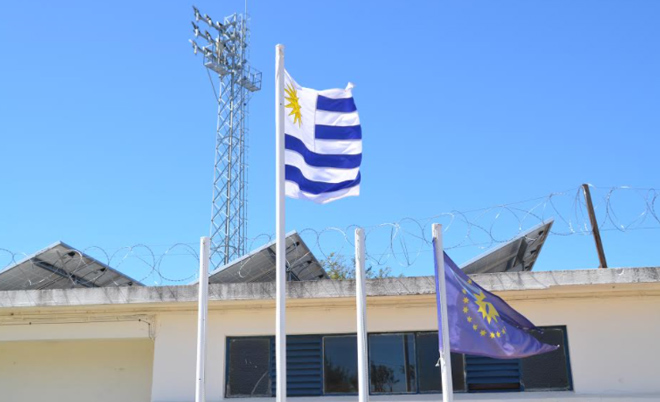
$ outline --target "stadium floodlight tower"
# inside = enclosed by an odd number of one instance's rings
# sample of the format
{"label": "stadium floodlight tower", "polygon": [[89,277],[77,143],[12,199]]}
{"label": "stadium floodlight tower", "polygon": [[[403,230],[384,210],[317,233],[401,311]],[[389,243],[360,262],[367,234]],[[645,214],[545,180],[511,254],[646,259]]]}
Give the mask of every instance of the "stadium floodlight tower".
{"label": "stadium floodlight tower", "polygon": [[247,6],[244,15],[234,14],[224,18],[222,23],[214,20],[194,7],[193,31],[195,39],[190,40],[194,53],[203,55],[203,64],[208,70],[212,85],[214,81],[211,72],[217,75],[220,91],[216,94],[218,103],[215,154],[211,226],[211,267],[215,269],[245,254],[247,232],[247,172],[248,132],[247,121],[249,109],[248,104],[252,94],[261,89],[262,76],[260,72],[251,68],[248,61],[249,32]]}

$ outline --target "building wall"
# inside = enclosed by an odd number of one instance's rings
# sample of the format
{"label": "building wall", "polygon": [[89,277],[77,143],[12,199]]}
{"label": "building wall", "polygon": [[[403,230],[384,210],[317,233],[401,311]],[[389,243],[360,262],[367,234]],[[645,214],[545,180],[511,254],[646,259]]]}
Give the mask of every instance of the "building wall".
{"label": "building wall", "polygon": [[[613,398],[618,401],[631,400],[660,400],[660,381],[656,378],[660,370],[660,310],[660,297],[611,297],[605,294],[580,297],[517,298],[509,303],[538,325],[567,325],[568,343],[575,392],[555,393],[560,400],[570,396],[582,401],[602,400],[600,396]],[[152,399],[157,402],[190,401],[194,393],[195,353],[195,312],[160,313],[157,319]],[[227,336],[256,335],[274,335],[275,316],[272,303],[228,306],[213,304],[209,315],[207,369],[207,400],[220,400],[224,394],[225,372],[225,342]],[[411,296],[370,299],[368,303],[368,332],[380,332],[437,330],[433,296]],[[329,300],[321,303],[304,303],[290,302],[287,311],[287,329],[289,334],[351,333],[356,331],[355,310],[351,300]],[[488,400],[497,400],[511,398],[518,400],[539,400],[541,393],[528,392],[517,395],[491,395]],[[394,400],[423,399],[429,396],[397,396]],[[463,400],[484,399],[483,395],[471,395],[460,396]],[[295,402],[302,402],[319,398],[296,398]],[[325,400],[342,398],[324,397]]]}
{"label": "building wall", "polygon": [[660,382],[656,373],[660,373],[660,299],[656,297],[637,297],[615,298],[594,297],[583,299],[565,299],[553,301],[512,302],[512,305],[538,325],[567,324],[569,350],[575,390],[579,392],[592,393],[614,393],[618,392],[657,393],[660,402]]}
{"label": "building wall", "polygon": [[[196,333],[196,304],[191,301],[138,304],[111,304],[73,307],[69,306],[2,311],[0,315],[0,401],[134,401],[179,402],[194,401]],[[574,392],[539,393],[535,392],[457,395],[456,400],[527,401],[660,401],[660,382],[656,379],[660,371],[660,298],[657,291],[644,290],[635,285],[624,291],[590,286],[564,288],[550,292],[546,290],[510,291],[501,294],[511,305],[538,325],[563,325],[567,328]],[[274,334],[275,314],[273,300],[211,301],[208,323],[207,377],[207,401],[217,401],[223,399],[225,380],[225,343],[228,336],[269,335]],[[437,330],[434,295],[373,297],[368,299],[368,332]],[[355,333],[356,329],[354,300],[345,298],[309,299],[288,299],[287,320],[289,334]],[[438,400],[440,395],[372,396],[373,401],[415,401]],[[355,396],[321,398],[326,402],[355,401]],[[318,402],[320,398],[294,398],[292,402]]]}
{"label": "building wall", "polygon": [[150,402],[153,354],[153,342],[149,339],[121,339],[119,340],[24,341],[0,342],[0,401],[5,402],[45,401],[54,402],[110,402],[125,401]]}

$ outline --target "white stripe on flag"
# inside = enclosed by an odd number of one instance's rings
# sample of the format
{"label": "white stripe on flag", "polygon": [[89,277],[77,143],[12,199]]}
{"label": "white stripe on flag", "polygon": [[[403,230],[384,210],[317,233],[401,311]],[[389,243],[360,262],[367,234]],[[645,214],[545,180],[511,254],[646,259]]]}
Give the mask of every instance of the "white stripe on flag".
{"label": "white stripe on flag", "polygon": [[308,165],[302,156],[295,151],[285,150],[285,157],[286,165],[294,166],[298,168],[306,179],[317,182],[334,183],[342,183],[340,182],[355,180],[360,170],[359,168],[347,169],[324,167],[316,167]]}
{"label": "white stripe on flag", "polygon": [[323,140],[317,139],[315,142],[314,152],[318,154],[341,155],[358,155],[362,153],[362,140]]}
{"label": "white stripe on flag", "polygon": [[352,196],[358,196],[360,192],[360,185],[332,192],[323,193],[316,195],[301,191],[296,183],[291,181],[286,181],[285,186],[286,196],[291,198],[308,200],[316,203],[323,204],[345,197]]}
{"label": "white stripe on flag", "polygon": [[318,154],[331,155],[358,155],[362,153],[362,140],[329,140],[319,139],[312,141],[306,140],[297,130],[293,130],[290,132],[285,133],[301,140],[309,150]]}
{"label": "white stripe on flag", "polygon": [[338,112],[332,112],[317,110],[315,118],[315,125],[340,126],[356,126],[360,124],[359,116],[357,112],[346,113]]}
{"label": "white stripe on flag", "polygon": [[317,91],[318,95],[320,95],[328,98],[337,99],[342,99],[349,98],[353,97],[352,92],[353,85],[349,83],[349,86],[345,89],[330,89]]}

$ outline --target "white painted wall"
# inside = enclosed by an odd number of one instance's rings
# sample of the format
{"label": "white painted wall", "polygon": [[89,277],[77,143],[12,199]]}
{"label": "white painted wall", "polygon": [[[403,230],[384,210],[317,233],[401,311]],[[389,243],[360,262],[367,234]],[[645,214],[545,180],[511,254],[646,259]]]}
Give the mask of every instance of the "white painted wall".
{"label": "white painted wall", "polygon": [[[660,401],[660,340],[660,298],[656,296],[644,297],[602,297],[555,298],[540,300],[513,300],[510,304],[538,325],[566,325],[575,392],[558,393],[560,400],[571,397],[581,401],[606,399],[620,401],[629,400]],[[189,401],[194,394],[195,350],[195,311],[159,314],[156,340],[152,398],[156,402],[170,402]],[[273,335],[275,321],[273,305],[268,305],[218,310],[219,304],[214,304],[209,314],[207,384],[207,397],[209,401],[221,400],[224,394],[225,344],[227,336],[258,335]],[[372,332],[437,330],[434,301],[430,296],[370,300],[368,310],[368,331]],[[328,300],[325,304],[313,306],[290,306],[287,313],[289,334],[351,333],[356,331],[355,308],[345,301]],[[520,396],[506,395],[517,400],[555,400],[546,393],[527,393]],[[469,400],[482,400],[484,395],[469,394],[456,399]],[[427,396],[403,397],[398,395],[394,400],[424,400]],[[305,402],[319,398],[295,398],[294,402]],[[323,401],[354,399],[324,397]],[[489,401],[505,397],[491,395]]]}
{"label": "white painted wall", "polygon": [[58,323],[56,319],[52,319],[48,322],[25,322],[20,324],[4,325],[0,321],[0,342],[7,341],[70,340],[103,339],[122,339],[149,338],[151,323],[147,321],[129,320],[125,321],[117,320],[117,317],[106,317],[106,322],[68,322]]}
{"label": "white painted wall", "polygon": [[511,304],[538,325],[567,325],[569,350],[575,390],[579,392],[592,393],[614,393],[618,392],[657,393],[660,400],[660,297],[636,297],[614,298],[596,297],[583,299],[563,299],[551,301],[517,301]]}
{"label": "white painted wall", "polygon": [[150,401],[153,353],[153,342],[147,339],[118,340],[33,341],[7,342],[0,342],[0,402],[30,402],[34,401],[63,402],[116,402],[120,401],[143,402]]}
{"label": "white painted wall", "polygon": [[[132,401],[181,402],[194,400],[195,377],[196,307],[193,303],[155,304],[141,306],[118,304],[104,307],[102,312],[58,308],[30,311],[23,315],[0,317],[0,401]],[[638,292],[588,292],[572,291],[550,293],[539,291],[512,292],[503,295],[512,305],[538,325],[566,325],[575,392],[503,394],[465,394],[457,396],[456,400],[486,400],[551,401],[568,399],[572,401],[660,401],[660,296]],[[228,336],[270,335],[274,333],[274,303],[266,301],[211,302],[208,324],[207,401],[219,401],[223,399],[225,379],[225,343]],[[418,296],[370,298],[368,302],[368,330],[372,332],[417,331],[437,329],[434,296]],[[347,299],[306,300],[289,300],[288,332],[292,334],[354,333],[356,324],[354,301]],[[375,396],[373,401],[436,401],[439,395]],[[320,398],[292,398],[292,402],[352,402],[358,397],[324,397]],[[136,321],[136,313],[147,319]]]}

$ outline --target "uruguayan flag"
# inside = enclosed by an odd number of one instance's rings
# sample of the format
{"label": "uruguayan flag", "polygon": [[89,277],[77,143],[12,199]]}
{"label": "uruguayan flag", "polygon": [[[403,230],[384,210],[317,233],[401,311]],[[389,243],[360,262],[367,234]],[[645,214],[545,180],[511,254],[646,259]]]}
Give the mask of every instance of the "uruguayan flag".
{"label": "uruguayan flag", "polygon": [[360,167],[362,152],[361,128],[358,114],[352,95],[353,85],[349,83],[346,89],[335,89],[319,91],[300,86],[285,72],[284,100],[285,110],[285,161],[286,195],[292,198],[312,200],[317,203],[325,203],[345,197],[359,195],[360,183]]}

